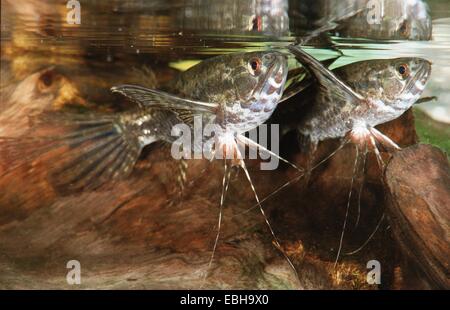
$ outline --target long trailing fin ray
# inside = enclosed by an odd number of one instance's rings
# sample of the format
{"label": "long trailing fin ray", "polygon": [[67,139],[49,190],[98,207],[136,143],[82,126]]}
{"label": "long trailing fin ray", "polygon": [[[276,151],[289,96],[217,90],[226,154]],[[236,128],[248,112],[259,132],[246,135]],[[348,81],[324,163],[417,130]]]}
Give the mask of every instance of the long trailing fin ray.
{"label": "long trailing fin ray", "polygon": [[244,171],[246,177],[250,184],[250,186],[253,192],[261,213],[264,219],[266,224],[270,231],[273,238],[273,241],[276,247],[282,254],[288,263],[291,269],[292,269],[299,284],[301,284],[301,282],[299,278],[298,273],[294,265],[291,260],[285,252],[281,246],[280,242],[279,241],[275,234],[275,233],[261,204],[255,188],[251,179],[250,175],[243,159],[240,160],[240,165]]}
{"label": "long trailing fin ray", "polygon": [[182,193],[184,191],[187,180],[187,176],[188,164],[187,160],[183,157],[178,161],[177,168],[177,178],[176,180],[179,188],[179,192]]}
{"label": "long trailing fin ray", "polygon": [[388,149],[393,150],[400,150],[401,148],[391,139],[387,136],[382,133],[375,128],[373,127],[372,126],[369,130],[376,140],[378,142],[382,145]]}
{"label": "long trailing fin ray", "polygon": [[298,167],[298,166],[266,148],[263,146],[246,137],[245,136],[240,134],[241,135],[237,135],[237,141],[249,146],[250,147],[265,152],[270,155],[275,157],[291,166],[295,169],[301,172],[305,171],[304,170]]}
{"label": "long trailing fin ray", "polygon": [[377,146],[375,139],[373,135],[370,135],[369,138],[369,142],[372,147],[376,157],[378,165],[382,172],[383,170],[384,172],[385,165],[380,153],[380,152]]}
{"label": "long trailing fin ray", "polygon": [[[211,165],[207,165],[199,171],[197,175],[192,178],[193,179],[188,180],[186,174],[186,182],[184,186],[185,186],[183,190],[179,188],[175,189],[174,195],[178,195],[178,198],[182,198],[183,193],[188,192],[184,189],[189,188],[193,188],[192,187],[197,181],[201,179],[201,178],[208,170],[210,166]],[[165,203],[170,205],[174,203],[175,202],[172,196],[165,201]]]}
{"label": "long trailing fin ray", "polygon": [[219,240],[220,236],[222,219],[223,213],[223,207],[225,202],[226,194],[228,189],[230,174],[230,170],[228,165],[226,159],[224,159],[224,173],[222,183],[222,189],[219,208],[219,212],[217,226],[217,231],[213,247],[207,269],[204,275],[202,287],[205,282],[212,265]]}
{"label": "long trailing fin ray", "polygon": [[[296,182],[301,179],[304,175],[302,174],[298,176],[297,176],[294,178],[285,183],[279,187],[273,192],[267,196],[260,200],[260,203],[263,203],[271,198],[285,188]],[[259,205],[257,202],[256,204],[249,208],[235,215],[236,216],[244,215],[245,214],[259,207]]]}
{"label": "long trailing fin ray", "polygon": [[367,146],[367,144],[364,144],[364,150],[362,154],[362,158],[363,158],[361,167],[362,169],[360,184],[358,192],[357,207],[357,217],[355,223],[355,228],[358,227],[361,215],[361,197],[364,185],[365,179],[365,175],[366,167],[365,169],[366,164],[368,151]]}
{"label": "long trailing fin ray", "polygon": [[[304,173],[303,173],[299,175],[280,186],[274,191],[259,201],[262,203],[268,200],[277,194],[284,189],[300,180],[300,179],[304,177]],[[332,152],[322,160],[311,168],[310,171],[314,170],[327,161],[331,158],[346,145],[349,141],[348,139],[344,139],[344,140],[337,149]],[[256,204],[237,215],[241,215],[249,212],[257,208],[258,208],[258,204]]]}
{"label": "long trailing fin ray", "polygon": [[347,224],[352,195],[354,179],[356,171],[358,164],[359,154],[359,150],[357,146],[355,144],[356,153],[354,165],[352,173],[352,177],[351,179],[349,192],[347,200],[347,204],[346,209],[345,216],[339,241],[338,251],[336,257],[334,264],[334,268],[336,268],[339,259],[343,244],[343,241]]}
{"label": "long trailing fin ray", "polygon": [[345,138],[339,146],[332,152],[327,156],[312,167],[311,170],[315,170],[317,168],[325,162],[329,160],[331,158],[346,145],[348,144],[349,140]]}
{"label": "long trailing fin ray", "polygon": [[219,106],[218,104],[198,101],[180,97],[161,91],[147,88],[135,85],[125,85],[113,86],[110,90],[114,93],[118,93],[126,97],[142,106],[162,108],[165,109],[170,109],[187,110],[201,112],[215,113]]}
{"label": "long trailing fin ray", "polygon": [[361,251],[373,238],[376,233],[379,229],[385,217],[385,213],[383,211],[383,213],[375,228],[369,236],[362,244],[361,246],[352,251],[344,253],[342,254],[349,256],[349,255],[353,255]]}

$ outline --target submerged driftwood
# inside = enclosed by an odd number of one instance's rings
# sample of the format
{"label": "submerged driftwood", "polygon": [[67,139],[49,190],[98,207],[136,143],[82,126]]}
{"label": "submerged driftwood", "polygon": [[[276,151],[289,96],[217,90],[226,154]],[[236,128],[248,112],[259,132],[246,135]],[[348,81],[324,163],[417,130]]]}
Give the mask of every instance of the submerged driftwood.
{"label": "submerged driftwood", "polygon": [[[284,249],[294,262],[300,279],[298,283],[287,263],[272,244],[272,238],[257,207],[249,210],[255,203],[254,196],[242,172],[234,176],[227,198],[221,237],[210,273],[204,280],[215,238],[222,178],[222,162],[190,161],[187,189],[180,195],[176,185],[176,165],[165,146],[153,145],[145,150],[132,175],[127,179],[97,191],[61,196],[47,180],[48,162],[17,157],[24,165],[10,171],[11,160],[0,160],[0,288],[60,288],[148,288],[161,289],[198,288],[330,288],[335,289],[416,288],[422,284],[421,278],[409,276],[417,268],[403,263],[401,252],[428,252],[431,256],[419,263],[427,274],[444,269],[434,261],[446,262],[448,243],[440,241],[442,222],[430,215],[438,214],[447,220],[449,211],[433,198],[438,197],[448,206],[448,187],[437,178],[429,180],[420,171],[431,171],[437,175],[445,172],[442,156],[423,147],[398,152],[388,169],[386,179],[391,195],[387,206],[380,172],[372,153],[365,164],[365,178],[356,177],[342,252],[338,264],[334,266],[348,200],[354,162],[354,147],[346,147],[312,173],[308,183],[301,180],[264,202],[263,206]],[[156,86],[156,74],[160,83],[174,75],[166,63],[179,58],[172,49],[178,38],[150,45],[149,51],[158,53],[158,58],[138,49],[126,39],[114,46],[90,44],[83,40],[68,40],[64,46],[55,45],[73,25],[52,23],[40,17],[37,27],[11,27],[10,41],[2,40],[1,59],[0,136],[16,136],[30,131],[28,115],[47,109],[59,110],[74,105],[90,109],[114,111],[127,108],[129,104],[111,96],[109,87],[123,83]],[[285,182],[297,176],[297,172],[283,165],[275,171],[260,171],[258,161],[248,161],[248,165],[258,193],[262,199]],[[410,110],[399,119],[378,128],[403,147],[418,143]],[[7,1],[13,9],[31,17],[50,14],[65,19],[67,14],[66,5],[54,6],[34,1]],[[305,154],[299,150],[296,136],[289,134],[282,139],[282,154],[300,165],[305,163]],[[409,201],[431,219],[426,226],[406,214],[409,226],[395,217],[396,210],[408,210]],[[367,262],[375,259],[381,263],[381,285],[370,285],[366,282]],[[68,285],[66,263],[77,259],[81,265],[81,285]],[[134,29],[147,29],[157,23],[166,29],[173,19],[133,19]],[[319,145],[317,160],[324,158],[338,146],[339,141],[329,141]],[[402,232],[411,243],[394,241],[389,224],[397,235]],[[384,221],[376,228],[384,211],[389,213],[389,222]],[[362,183],[361,208],[358,216],[358,190]],[[204,46],[206,41],[189,39],[189,44]],[[353,255],[345,255],[368,241],[367,245]],[[155,74],[142,68],[144,63],[156,70]],[[428,154],[433,161],[415,160]],[[441,196],[429,196],[435,188]],[[402,192],[405,183],[411,191]],[[405,169],[412,163],[416,170]],[[76,35],[82,35],[83,31],[71,31]],[[426,244],[428,238],[437,242]],[[227,48],[233,45],[223,40]],[[421,232],[415,239],[414,231]],[[120,23],[130,24],[121,18]],[[100,28],[104,21],[98,20]],[[112,14],[115,23],[117,15]]]}
{"label": "submerged driftwood", "polygon": [[[176,163],[165,146],[153,145],[146,149],[131,177],[98,191],[65,196],[54,190],[47,178],[48,160],[27,160],[19,156],[13,159],[25,165],[10,171],[11,160],[0,161],[0,288],[200,288],[201,284],[206,288],[377,288],[366,283],[367,261],[375,259],[381,262],[382,270],[381,288],[409,288],[415,285],[399,279],[412,267],[403,265],[386,220],[362,250],[353,255],[344,255],[365,243],[376,227],[385,209],[385,193],[375,158],[370,154],[365,166],[365,178],[356,177],[342,253],[335,269],[334,265],[346,210],[354,162],[354,149],[350,144],[313,172],[307,184],[304,179],[288,187],[262,204],[286,253],[291,257],[299,274],[300,284],[295,278],[287,263],[272,244],[272,238],[255,203],[253,194],[243,173],[237,174],[232,180],[227,198],[220,242],[209,276],[203,281],[203,276],[208,264],[216,232],[223,168],[221,162],[189,161],[188,185],[181,195],[176,184]],[[71,50],[49,53],[47,45],[39,44],[40,40],[20,40],[25,36],[18,27],[12,35],[12,46],[2,47],[2,77],[0,109],[0,136],[18,136],[29,131],[29,116],[47,109],[59,110],[75,106],[90,110],[117,111],[129,108],[129,103],[111,95],[108,89],[113,85],[128,83],[154,87],[174,75],[164,60],[143,54],[128,58],[119,53],[112,63],[104,54],[100,61],[87,51]],[[273,171],[260,171],[258,161],[247,161],[259,198],[264,198],[287,181],[296,177],[298,172],[284,165]],[[409,111],[399,119],[378,128],[403,147],[417,143],[412,113]],[[301,166],[306,160],[295,135],[287,134],[281,141],[281,154]],[[66,283],[66,262],[74,259],[80,261],[82,269],[82,284],[78,287]],[[339,145],[339,141],[329,141],[318,146],[317,160],[324,158]],[[358,226],[358,191],[362,183],[360,219]],[[293,106],[301,100],[292,97]],[[149,65],[154,71],[143,68],[143,64]],[[286,102],[278,107],[284,110]],[[27,52],[32,47],[33,53]]]}
{"label": "submerged driftwood", "polygon": [[[249,210],[255,203],[254,196],[242,171],[233,177],[227,198],[220,240],[209,275],[204,279],[215,238],[223,169],[222,162],[189,161],[188,185],[181,195],[176,185],[176,161],[171,159],[169,150],[164,145],[153,145],[146,149],[130,178],[96,191],[63,196],[53,188],[47,179],[48,161],[22,159],[22,166],[9,171],[10,162],[3,160],[0,165],[0,288],[152,288],[156,289],[199,288],[368,288],[378,288],[366,282],[367,262],[374,259],[380,261],[382,268],[380,288],[406,288],[414,286],[401,281],[402,268],[398,248],[385,221],[362,250],[353,255],[344,255],[365,242],[374,230],[385,209],[385,200],[380,171],[372,155],[367,159],[365,178],[357,178],[353,187],[357,190],[363,180],[360,221],[356,226],[358,198],[356,190],[352,195],[350,211],[342,252],[338,265],[334,266],[347,204],[354,162],[354,149],[350,144],[313,172],[307,185],[303,180],[288,187],[262,204],[285,251],[294,262],[300,278],[299,284],[288,264],[272,244],[272,238],[257,207]],[[95,91],[111,83],[124,83],[137,78],[130,76],[119,77],[113,72],[84,69],[67,73],[59,67],[44,66],[31,73],[25,84],[10,85],[7,92],[2,92],[0,119],[5,111],[16,111],[13,121],[0,123],[0,130],[5,137],[29,130],[28,109],[31,97],[17,96],[12,100],[11,94],[33,91],[33,99],[42,98],[40,108],[61,109],[76,101],[92,109],[109,109],[115,101],[107,92]],[[297,176],[296,171],[284,165],[274,171],[260,171],[258,161],[247,161],[259,197],[264,198],[287,181]],[[408,112],[398,120],[382,126],[381,130],[402,146],[417,143],[412,113]],[[288,135],[281,141],[283,154],[301,166],[306,161],[295,138]],[[66,281],[66,263],[77,259],[81,265],[81,286],[70,286]],[[317,159],[324,158],[338,146],[338,141],[330,141],[319,145]],[[100,106],[92,102],[107,103]]]}
{"label": "submerged driftwood", "polygon": [[[417,287],[450,289],[450,270],[449,265],[450,249],[449,245],[450,241],[450,171],[447,156],[437,148],[429,145],[414,145],[395,154],[388,167],[385,175],[388,192],[390,222],[396,239],[402,247],[406,262],[410,264],[411,269],[417,269],[419,274],[415,274]],[[415,270],[410,270],[414,276]]]}

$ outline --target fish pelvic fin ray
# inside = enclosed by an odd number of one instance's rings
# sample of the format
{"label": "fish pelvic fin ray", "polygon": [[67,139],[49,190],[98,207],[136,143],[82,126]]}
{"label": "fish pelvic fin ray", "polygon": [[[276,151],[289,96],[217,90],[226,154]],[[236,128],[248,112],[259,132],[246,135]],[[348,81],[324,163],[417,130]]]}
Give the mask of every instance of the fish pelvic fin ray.
{"label": "fish pelvic fin ray", "polygon": [[201,287],[202,289],[206,283],[206,280],[211,270],[214,258],[217,248],[220,237],[223,214],[223,211],[225,200],[229,185],[231,172],[230,165],[228,165],[227,161],[228,160],[224,159],[224,173],[222,183],[222,189],[219,208],[219,212],[217,226],[217,231],[213,247],[206,271],[205,271]]}

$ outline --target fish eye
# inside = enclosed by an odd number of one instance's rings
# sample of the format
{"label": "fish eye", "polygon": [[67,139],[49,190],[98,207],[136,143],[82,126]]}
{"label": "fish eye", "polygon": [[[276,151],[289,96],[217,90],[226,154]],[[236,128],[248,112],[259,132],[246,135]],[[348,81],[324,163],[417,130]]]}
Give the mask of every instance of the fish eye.
{"label": "fish eye", "polygon": [[261,72],[261,60],[258,58],[252,58],[248,63],[248,69],[251,74],[256,76],[257,75]]}
{"label": "fish eye", "polygon": [[407,65],[406,64],[402,64],[398,66],[397,70],[400,75],[405,78],[408,76],[409,76],[409,69]]}

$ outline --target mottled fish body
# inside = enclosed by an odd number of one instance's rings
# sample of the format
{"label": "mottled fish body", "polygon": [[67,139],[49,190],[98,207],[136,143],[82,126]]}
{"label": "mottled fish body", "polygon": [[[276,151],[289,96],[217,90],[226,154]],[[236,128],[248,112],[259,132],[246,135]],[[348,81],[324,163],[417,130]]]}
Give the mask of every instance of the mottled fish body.
{"label": "mottled fish body", "polygon": [[200,63],[182,74],[168,85],[172,92],[176,92],[179,96],[204,102],[218,103],[217,112],[212,116],[216,123],[239,133],[245,132],[256,127],[270,117],[281,98],[287,75],[287,60],[285,55],[275,51],[270,52],[261,52],[230,54],[208,59]]}
{"label": "mottled fish body", "polygon": [[203,118],[203,126],[212,125],[216,128],[215,136],[232,137],[254,128],[269,118],[281,97],[287,74],[287,60],[285,55],[275,51],[263,52],[238,53],[215,57],[204,61],[184,72],[166,87],[167,91],[156,90],[134,85],[122,85],[113,87],[112,91],[123,95],[137,103],[137,107],[129,111],[116,114],[99,113],[77,114],[55,113],[44,113],[38,123],[45,127],[52,126],[59,130],[57,137],[39,136],[39,130],[33,130],[29,136],[18,139],[0,139],[2,155],[28,153],[40,154],[64,147],[70,148],[52,166],[55,183],[59,188],[81,190],[95,188],[106,182],[129,174],[144,147],[157,141],[173,142],[177,137],[172,136],[172,130],[176,125],[184,123],[192,127],[195,114]]}
{"label": "mottled fish body", "polygon": [[318,89],[314,102],[296,126],[302,135],[309,137],[312,142],[318,142],[326,139],[344,137],[348,132],[357,128],[371,128],[397,118],[407,110],[418,100],[424,89],[431,72],[431,64],[426,60],[419,58],[402,58],[382,60],[373,60],[355,63],[342,67],[331,72],[310,56],[297,48],[291,49],[316,79]]}
{"label": "mottled fish body", "polygon": [[[358,168],[362,159],[362,172],[364,173],[367,151],[373,151],[381,170],[384,170],[385,165],[378,146],[382,145],[385,149],[393,151],[401,149],[398,145],[388,137],[376,129],[375,126],[395,119],[404,113],[418,100],[424,89],[431,72],[431,63],[426,60],[418,58],[404,58],[368,61],[351,64],[332,72],[311,56],[296,46],[289,46],[290,50],[303,65],[309,70],[316,81],[317,90],[315,99],[310,110],[300,122],[297,127],[305,142],[310,142],[306,146],[309,156],[306,168],[311,171],[330,158],[351,140],[355,147],[355,158],[348,196],[347,206],[335,262],[335,267],[341,253],[347,222],[355,177],[358,172]],[[343,138],[340,146],[317,164],[314,164],[314,155],[318,142],[332,138]],[[358,200],[358,215],[356,224],[359,220],[360,201],[362,186],[361,184]]]}

